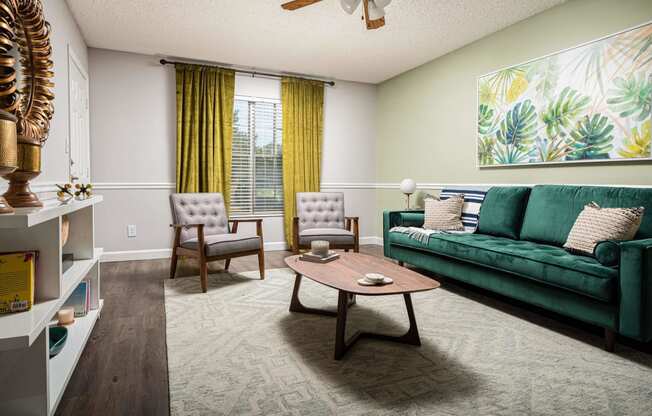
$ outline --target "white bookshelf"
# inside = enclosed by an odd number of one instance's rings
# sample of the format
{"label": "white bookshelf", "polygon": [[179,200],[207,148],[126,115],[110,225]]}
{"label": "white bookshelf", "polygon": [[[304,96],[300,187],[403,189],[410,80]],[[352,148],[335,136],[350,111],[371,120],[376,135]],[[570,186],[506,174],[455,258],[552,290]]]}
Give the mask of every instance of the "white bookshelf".
{"label": "white bookshelf", "polygon": [[[95,247],[94,234],[94,205],[102,201],[102,196],[95,196],[86,200],[62,204],[55,200],[47,201],[45,207],[38,209],[17,209],[15,214],[0,215],[0,252],[35,250],[39,252],[35,282],[35,303],[30,311],[0,316],[0,409],[12,415],[50,415],[54,413],[102,309],[103,301],[100,297],[100,258],[103,251]],[[89,282],[91,311],[84,317],[75,319],[75,323],[68,326],[68,338],[62,351],[55,357],[49,358],[48,327],[55,323],[56,314],[82,280]],[[68,215],[70,223],[70,234],[67,244],[62,247],[60,243],[61,217]],[[74,264],[62,274],[62,253],[73,254]]]}

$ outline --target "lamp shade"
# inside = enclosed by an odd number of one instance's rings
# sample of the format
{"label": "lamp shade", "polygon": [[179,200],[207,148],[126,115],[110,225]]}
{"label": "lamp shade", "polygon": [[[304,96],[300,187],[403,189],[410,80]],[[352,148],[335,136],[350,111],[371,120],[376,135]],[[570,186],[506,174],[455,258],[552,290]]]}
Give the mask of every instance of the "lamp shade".
{"label": "lamp shade", "polygon": [[340,0],[340,3],[343,10],[349,14],[352,14],[357,8],[361,2],[361,0]]}
{"label": "lamp shade", "polygon": [[410,179],[405,179],[400,183],[400,188],[401,192],[408,195],[414,193],[416,189],[416,184],[414,180]]}
{"label": "lamp shade", "polygon": [[375,2],[372,0],[370,0],[368,4],[368,12],[369,20],[373,20],[372,21],[380,19],[384,17],[385,15],[383,8],[377,6]]}

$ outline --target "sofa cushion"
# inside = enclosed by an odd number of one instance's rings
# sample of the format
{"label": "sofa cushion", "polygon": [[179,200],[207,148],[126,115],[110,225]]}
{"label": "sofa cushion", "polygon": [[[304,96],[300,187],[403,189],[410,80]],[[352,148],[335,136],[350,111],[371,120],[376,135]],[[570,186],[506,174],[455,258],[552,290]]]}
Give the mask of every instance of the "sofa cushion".
{"label": "sofa cushion", "polygon": [[[206,236],[204,240],[206,257],[219,256],[260,249],[260,236],[249,234],[228,233],[224,234]],[[198,245],[198,238],[193,238],[182,243],[182,247],[196,250]]]}
{"label": "sofa cushion", "polygon": [[620,260],[620,246],[619,242],[607,240],[600,242],[596,245],[594,249],[593,256],[603,265],[609,267],[613,267],[618,265]]}
{"label": "sofa cushion", "polygon": [[462,220],[462,210],[464,203],[464,195],[458,194],[445,199],[433,198],[427,198],[424,202],[425,210],[423,227],[432,230],[464,231],[464,227]]}
{"label": "sofa cushion", "polygon": [[390,233],[390,244],[424,250],[507,272],[578,293],[606,302],[614,299],[618,271],[601,265],[595,258],[573,255],[558,247],[525,241],[479,234],[440,234],[431,236],[429,243],[425,245],[401,233]]}
{"label": "sofa cushion", "polygon": [[491,187],[486,195],[480,211],[480,218],[477,232],[479,233],[518,239],[519,237],[524,214],[530,192],[530,187]]}
{"label": "sofa cushion", "polygon": [[599,242],[607,240],[632,240],[639,228],[644,212],[644,208],[603,208],[593,202],[585,207],[578,217],[570,232],[567,240],[563,247],[569,251],[578,254],[589,255],[593,255],[596,246]]}
{"label": "sofa cushion", "polygon": [[547,185],[538,185],[532,189],[526,210],[520,238],[526,240],[561,246],[566,242],[568,235],[578,216],[587,204],[594,202],[605,208],[642,207],[646,208],[641,225],[634,239],[641,239],[652,238],[652,188],[628,188],[606,187]]}
{"label": "sofa cushion", "polygon": [[326,228],[314,228],[304,230],[299,233],[299,244],[304,245],[309,244],[313,241],[318,240],[322,240],[327,241],[332,244],[354,244],[354,233],[346,229]]}

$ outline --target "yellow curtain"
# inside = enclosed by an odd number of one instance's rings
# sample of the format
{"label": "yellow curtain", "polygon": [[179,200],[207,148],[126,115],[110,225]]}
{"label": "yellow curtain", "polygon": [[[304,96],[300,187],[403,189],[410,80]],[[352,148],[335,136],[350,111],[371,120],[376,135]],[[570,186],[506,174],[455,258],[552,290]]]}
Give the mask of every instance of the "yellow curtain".
{"label": "yellow curtain", "polygon": [[232,134],[235,76],[234,71],[205,66],[177,64],[176,71],[177,123],[176,174],[176,192],[221,192],[224,196],[227,208],[230,197],[230,190]]}
{"label": "yellow curtain", "polygon": [[315,192],[320,190],[321,156],[323,129],[323,106],[324,84],[320,82],[290,78],[282,78],[283,145],[284,228],[287,244],[292,246],[292,221],[296,213],[296,192]]}

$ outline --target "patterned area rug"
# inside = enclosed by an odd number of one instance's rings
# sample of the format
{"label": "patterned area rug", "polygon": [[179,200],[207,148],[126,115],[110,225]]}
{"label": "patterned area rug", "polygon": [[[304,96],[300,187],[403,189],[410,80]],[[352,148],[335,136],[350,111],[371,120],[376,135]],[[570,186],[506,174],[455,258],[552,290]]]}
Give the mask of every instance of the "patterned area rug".
{"label": "patterned area rug", "polygon": [[[259,281],[258,272],[210,275],[208,294],[201,294],[198,276],[165,281],[165,297],[171,409],[173,415],[552,415],[649,415],[652,396],[652,356],[618,345],[616,355],[602,351],[602,339],[545,318],[459,288],[443,289],[412,295],[423,346],[417,347],[371,340],[360,340],[342,361],[333,361],[335,318],[288,313],[294,275],[289,269],[267,270],[267,280]],[[401,295],[385,297],[360,297],[349,313],[348,330],[365,329],[399,334],[407,330],[407,316]],[[321,307],[336,306],[336,291],[304,279],[301,290],[302,301],[307,306]]]}

